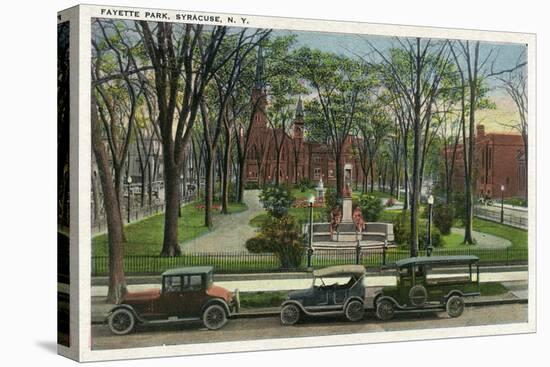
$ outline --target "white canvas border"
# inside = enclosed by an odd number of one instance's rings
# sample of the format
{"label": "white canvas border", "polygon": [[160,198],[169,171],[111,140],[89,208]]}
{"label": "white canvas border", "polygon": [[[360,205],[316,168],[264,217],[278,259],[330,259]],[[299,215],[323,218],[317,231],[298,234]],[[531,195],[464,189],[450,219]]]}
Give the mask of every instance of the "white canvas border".
{"label": "white canvas border", "polygon": [[[78,182],[74,184],[71,176],[71,192],[78,192],[78,215],[70,216],[78,219],[77,228],[78,238],[73,242],[73,224],[71,224],[71,321],[73,321],[73,308],[77,314],[77,340],[72,342],[78,349],[78,361],[90,361],[189,355],[313,347],[448,338],[527,333],[536,331],[536,138],[536,77],[536,38],[534,34],[381,24],[288,18],[202,12],[181,11],[162,9],[89,5],[82,5],[68,10],[77,9],[78,17],[71,17],[71,28],[78,25],[78,33],[71,33],[71,52],[73,36],[78,35],[78,56],[71,59],[71,75],[79,75],[78,85],[74,86],[71,76],[71,91],[78,91],[77,111],[71,98],[71,123],[73,127],[73,112],[77,112],[78,137],[70,142],[78,141],[78,155],[76,165],[71,159],[71,173],[78,172]],[[529,289],[528,322],[513,324],[366,333],[326,336],[192,344],[169,346],[105,350],[91,350],[91,234],[90,211],[91,156],[90,133],[90,95],[91,75],[85,70],[90,70],[91,44],[91,18],[137,19],[135,18],[101,15],[100,8],[166,12],[172,16],[170,22],[179,23],[175,19],[176,13],[228,16],[245,16],[250,20],[248,25],[228,24],[234,26],[342,33],[352,33],[385,36],[422,37],[478,40],[488,42],[520,43],[528,45],[529,133],[530,137],[528,183],[529,189],[529,262]],[[78,57],[77,68],[72,61]],[[78,304],[73,303],[74,297],[78,298]],[[216,24],[211,22],[200,22],[204,24]],[[78,69],[85,71],[77,74]],[[71,334],[76,331],[71,327]]]}

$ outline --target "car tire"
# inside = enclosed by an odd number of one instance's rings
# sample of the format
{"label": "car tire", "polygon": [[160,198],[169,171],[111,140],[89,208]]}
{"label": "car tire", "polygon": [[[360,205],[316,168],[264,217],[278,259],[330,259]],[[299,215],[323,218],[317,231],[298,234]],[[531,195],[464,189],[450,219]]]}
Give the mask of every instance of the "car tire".
{"label": "car tire", "polygon": [[346,306],[345,311],[345,315],[348,320],[352,322],[357,322],[363,319],[364,315],[365,312],[363,303],[358,300],[351,300]]}
{"label": "car tire", "polygon": [[446,310],[449,316],[453,318],[455,318],[461,316],[464,310],[465,305],[463,297],[457,295],[453,295],[447,300],[446,305]]}
{"label": "car tire", "polygon": [[376,309],[376,315],[380,320],[385,321],[391,320],[394,316],[395,311],[393,302],[390,301],[386,299],[384,299],[377,302]]}
{"label": "car tire", "polygon": [[415,285],[410,289],[409,294],[409,298],[411,305],[415,306],[416,307],[423,307],[425,304],[428,298],[428,293],[425,287],[421,285]]}
{"label": "car tire", "polygon": [[227,316],[226,311],[222,305],[218,304],[214,304],[207,307],[203,313],[202,317],[203,325],[210,330],[216,330],[222,328],[226,324],[228,320]]}
{"label": "car tire", "polygon": [[135,316],[131,310],[124,308],[119,308],[112,312],[108,320],[108,325],[112,333],[116,335],[126,335],[130,333],[134,330],[136,322]]}
{"label": "car tire", "polygon": [[285,325],[293,325],[299,322],[301,314],[301,312],[300,308],[296,305],[291,303],[286,305],[282,307],[280,315],[280,319],[282,324]]}

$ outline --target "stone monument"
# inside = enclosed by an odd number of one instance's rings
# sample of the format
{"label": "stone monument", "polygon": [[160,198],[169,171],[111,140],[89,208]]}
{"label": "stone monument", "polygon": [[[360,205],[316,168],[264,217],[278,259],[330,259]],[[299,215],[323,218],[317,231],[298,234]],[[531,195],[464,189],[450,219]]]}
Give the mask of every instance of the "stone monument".
{"label": "stone monument", "polygon": [[346,163],[344,169],[344,184],[343,188],[342,211],[342,222],[352,222],[352,188],[351,190],[352,182],[352,164]]}

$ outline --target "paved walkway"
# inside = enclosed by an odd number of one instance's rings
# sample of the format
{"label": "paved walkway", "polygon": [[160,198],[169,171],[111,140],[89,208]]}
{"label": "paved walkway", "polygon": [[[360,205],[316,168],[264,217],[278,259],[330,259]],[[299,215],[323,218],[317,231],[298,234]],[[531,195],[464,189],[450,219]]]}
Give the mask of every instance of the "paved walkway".
{"label": "paved walkway", "polygon": [[239,252],[246,251],[245,245],[245,241],[255,235],[257,229],[249,225],[249,221],[264,210],[259,200],[259,190],[244,190],[244,202],[249,208],[243,212],[227,215],[214,216],[214,229],[204,235],[187,242],[181,244],[182,252],[199,252],[203,253],[214,252]]}
{"label": "paved walkway", "polygon": [[[508,247],[512,245],[510,241],[501,237],[496,236],[480,232],[473,231],[473,236],[476,243],[476,248],[489,249],[499,249]],[[464,236],[465,230],[462,228],[452,228],[451,231],[452,233],[457,234]]]}

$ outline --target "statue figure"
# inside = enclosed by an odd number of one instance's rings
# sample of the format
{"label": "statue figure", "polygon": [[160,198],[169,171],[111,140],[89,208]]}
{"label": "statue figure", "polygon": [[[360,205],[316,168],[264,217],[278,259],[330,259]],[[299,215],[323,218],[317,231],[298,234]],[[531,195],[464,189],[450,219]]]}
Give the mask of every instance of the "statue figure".
{"label": "statue figure", "polygon": [[337,205],[330,213],[330,222],[329,226],[330,236],[331,242],[332,240],[334,231],[337,230],[342,218],[342,216],[339,205]]}
{"label": "statue figure", "polygon": [[351,177],[351,169],[346,169],[345,171],[344,178],[343,197],[346,198],[350,198],[352,197],[352,193],[351,184],[352,186]]}
{"label": "statue figure", "polygon": [[353,221],[355,225],[356,231],[356,233],[360,233],[364,230],[365,223],[360,207],[357,206],[354,210],[352,216]]}

